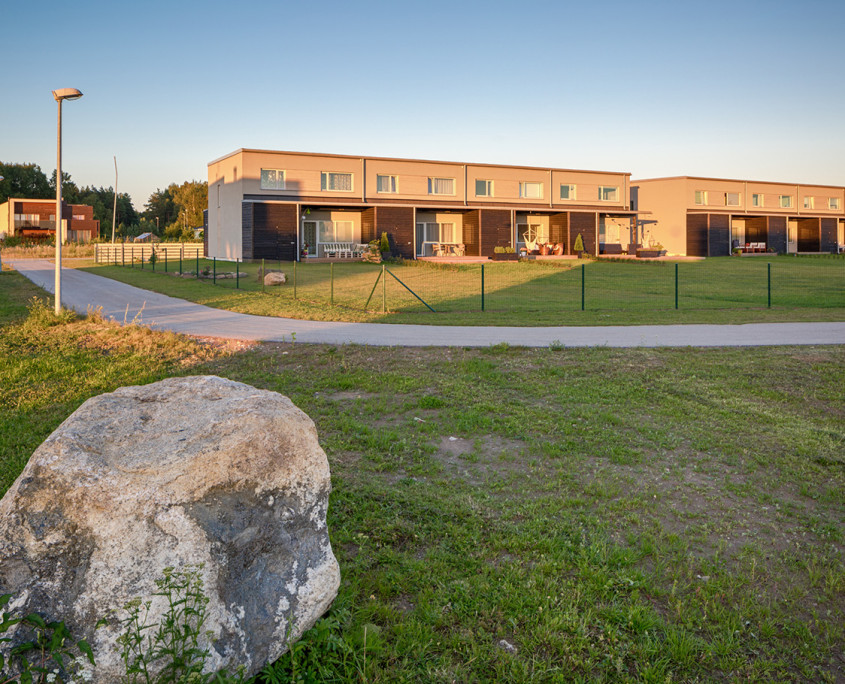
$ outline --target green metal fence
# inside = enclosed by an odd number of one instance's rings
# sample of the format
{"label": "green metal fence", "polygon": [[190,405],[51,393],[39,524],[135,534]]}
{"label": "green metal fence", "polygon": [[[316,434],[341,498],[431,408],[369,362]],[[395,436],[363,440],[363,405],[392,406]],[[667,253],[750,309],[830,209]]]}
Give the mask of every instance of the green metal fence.
{"label": "green metal fence", "polygon": [[[632,311],[786,307],[845,307],[845,256],[813,257],[718,258],[692,262],[570,261],[554,263],[478,263],[462,265],[404,262],[377,264],[344,261],[323,263],[265,261],[237,262],[202,258],[197,253],[189,259],[136,259],[124,266],[198,278],[214,286],[254,291],[317,305],[344,307],[358,310],[449,313],[472,312],[542,312],[625,309]],[[265,278],[284,273],[284,283],[268,285]]]}

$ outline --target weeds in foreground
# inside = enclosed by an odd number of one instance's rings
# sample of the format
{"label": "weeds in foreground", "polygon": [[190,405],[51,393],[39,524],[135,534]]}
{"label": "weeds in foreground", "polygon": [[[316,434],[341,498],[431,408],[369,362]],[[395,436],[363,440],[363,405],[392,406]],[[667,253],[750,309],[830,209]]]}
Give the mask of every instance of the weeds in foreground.
{"label": "weeds in foreground", "polygon": [[244,681],[244,667],[233,677],[224,672],[209,674],[203,673],[209,654],[208,641],[212,634],[203,630],[207,615],[208,598],[205,593],[200,572],[203,566],[190,566],[184,570],[165,568],[162,577],[156,581],[157,590],[153,595],[166,600],[167,608],[157,624],[148,622],[152,600],[132,599],[124,608],[129,615],[121,621],[123,632],[118,641],[122,648],[121,656],[125,666],[126,684],[169,684],[175,682],[197,684],[216,682],[223,684],[233,684]]}
{"label": "weeds in foreground", "polygon": [[[40,684],[44,682],[59,683],[85,681],[91,676],[84,664],[83,656],[94,666],[93,652],[85,640],[74,641],[63,620],[47,622],[36,613],[18,617],[4,611],[0,616],[0,635],[9,633],[12,628],[17,626],[17,631],[24,630],[28,637],[26,641],[20,641],[8,651],[8,665],[19,673],[14,675],[4,671],[7,663],[6,656],[0,651],[0,684]],[[0,596],[0,607],[8,606],[12,597],[9,593]],[[13,642],[11,637],[0,636],[0,644]]]}

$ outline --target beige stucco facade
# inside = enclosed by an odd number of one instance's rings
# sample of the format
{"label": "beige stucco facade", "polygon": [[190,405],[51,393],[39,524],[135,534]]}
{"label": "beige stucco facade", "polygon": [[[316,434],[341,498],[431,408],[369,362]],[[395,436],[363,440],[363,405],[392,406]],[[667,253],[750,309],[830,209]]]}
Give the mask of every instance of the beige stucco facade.
{"label": "beige stucco facade", "polygon": [[[771,219],[778,225],[800,222],[805,219],[816,219],[821,227],[830,224],[829,219],[836,219],[838,228],[840,219],[845,219],[845,188],[836,186],[795,184],[731,179],[720,179],[683,176],[632,181],[632,201],[640,216],[641,231],[646,241],[651,240],[662,243],[671,255],[684,255],[689,253],[690,226],[700,224],[691,216],[710,216],[725,217],[719,224],[728,226],[730,244],[734,245],[746,222],[754,218]],[[830,251],[829,244],[820,236],[820,251]]]}
{"label": "beige stucco facade", "polygon": [[[209,201],[208,224],[209,228],[208,247],[210,255],[230,259],[249,257],[249,231],[254,229],[243,221],[258,221],[245,204],[262,204],[262,213],[271,204],[296,205],[296,217],[288,220],[301,232],[304,213],[334,207],[360,213],[355,226],[367,226],[366,210],[375,207],[383,208],[379,215],[384,218],[392,206],[392,217],[399,216],[401,206],[415,212],[430,212],[438,209],[461,212],[486,209],[510,212],[509,223],[514,224],[516,211],[546,212],[550,215],[563,212],[630,212],[630,173],[436,161],[241,149],[212,162],[208,166]],[[491,222],[488,214],[486,225],[482,219],[467,219],[479,235],[479,250],[492,249]],[[504,229],[498,216],[496,242],[501,245],[505,233],[515,237],[515,228]],[[415,237],[402,234],[396,244],[413,245]],[[410,223],[412,234],[416,221],[402,215],[401,221]],[[463,218],[458,214],[448,220],[462,226]],[[265,223],[275,220],[262,218]]]}

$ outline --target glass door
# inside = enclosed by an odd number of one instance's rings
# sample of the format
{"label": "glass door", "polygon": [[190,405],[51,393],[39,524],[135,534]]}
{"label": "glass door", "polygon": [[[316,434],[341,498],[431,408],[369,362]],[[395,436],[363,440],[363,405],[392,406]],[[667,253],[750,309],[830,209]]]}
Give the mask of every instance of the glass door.
{"label": "glass door", "polygon": [[787,238],[787,253],[797,253],[797,220],[788,219]]}
{"label": "glass door", "polygon": [[317,256],[317,221],[307,221],[303,223],[302,248],[302,256],[313,257]]}

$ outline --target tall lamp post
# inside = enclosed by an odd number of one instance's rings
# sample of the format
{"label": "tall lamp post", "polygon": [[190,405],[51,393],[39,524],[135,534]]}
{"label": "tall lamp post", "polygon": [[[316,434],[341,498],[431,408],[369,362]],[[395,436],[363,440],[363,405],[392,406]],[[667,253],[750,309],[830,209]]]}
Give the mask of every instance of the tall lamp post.
{"label": "tall lamp post", "polygon": [[56,315],[60,315],[61,303],[61,247],[63,239],[62,232],[62,172],[61,168],[62,140],[62,100],[75,100],[81,98],[83,94],[75,88],[64,88],[52,91],[54,98],[58,104],[57,143],[56,194],[55,266],[55,303],[54,310]]}

